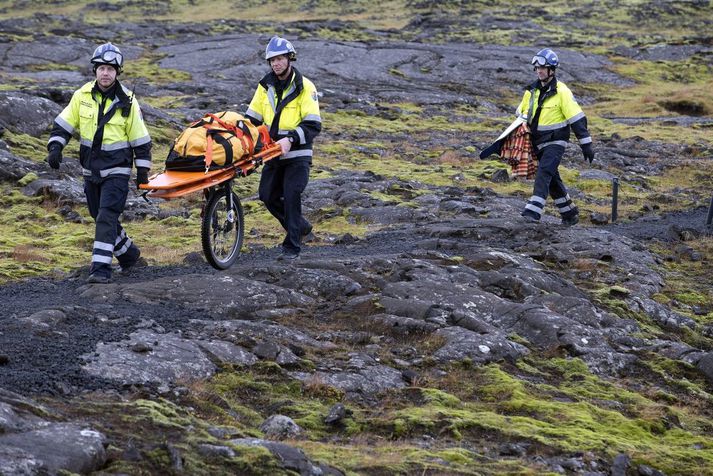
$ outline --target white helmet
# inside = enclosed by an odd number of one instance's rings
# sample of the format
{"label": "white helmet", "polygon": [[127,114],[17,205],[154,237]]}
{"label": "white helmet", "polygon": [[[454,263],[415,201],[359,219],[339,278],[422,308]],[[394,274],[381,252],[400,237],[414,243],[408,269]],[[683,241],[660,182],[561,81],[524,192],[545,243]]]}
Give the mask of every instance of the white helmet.
{"label": "white helmet", "polygon": [[287,40],[278,36],[275,36],[270,39],[265,51],[265,59],[268,60],[276,56],[283,55],[287,55],[290,61],[296,61],[296,52],[292,44]]}
{"label": "white helmet", "polygon": [[95,68],[99,65],[105,64],[113,66],[117,69],[117,72],[121,72],[123,65],[123,55],[118,47],[109,42],[106,43],[101,45],[96,48],[92,56],[91,61]]}

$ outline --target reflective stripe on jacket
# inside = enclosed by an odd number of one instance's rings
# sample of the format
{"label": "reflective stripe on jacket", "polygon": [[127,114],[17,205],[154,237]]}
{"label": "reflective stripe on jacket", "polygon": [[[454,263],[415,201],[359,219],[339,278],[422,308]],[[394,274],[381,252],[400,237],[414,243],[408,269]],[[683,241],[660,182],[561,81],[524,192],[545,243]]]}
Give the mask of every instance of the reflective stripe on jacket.
{"label": "reflective stripe on jacket", "polygon": [[[264,123],[270,130],[270,136],[275,141],[285,137],[292,137],[292,148],[282,159],[305,158],[311,162],[313,140],[321,132],[321,118],[316,87],[310,80],[302,76],[300,72],[292,66],[292,79],[282,94],[282,99],[278,100],[275,85],[278,79],[273,72],[268,73],[260,82],[245,114],[254,124],[259,125]],[[279,122],[274,124],[274,119],[279,112]]]}
{"label": "reflective stripe on jacket", "polygon": [[[116,96],[113,101],[106,100],[103,116],[112,115],[104,126],[100,143],[94,144],[99,118],[101,95],[92,93],[95,82],[91,80],[74,93],[68,105],[55,119],[48,146],[53,142],[58,142],[64,147],[75,133],[79,134],[80,144],[80,161],[85,176],[93,175],[99,177],[105,177],[111,175],[123,175],[130,176],[132,166],[151,168],[151,139],[143,120],[139,105],[129,90],[118,84]],[[122,113],[127,106],[131,109],[126,117]]]}
{"label": "reflective stripe on jacket", "polygon": [[538,150],[549,145],[558,145],[565,146],[570,137],[570,127],[581,144],[592,142],[587,127],[587,120],[585,115],[569,88],[554,77],[551,82],[542,90],[539,80],[534,82],[527,87],[517,111],[518,116],[526,120],[530,125],[532,132],[533,143]]}

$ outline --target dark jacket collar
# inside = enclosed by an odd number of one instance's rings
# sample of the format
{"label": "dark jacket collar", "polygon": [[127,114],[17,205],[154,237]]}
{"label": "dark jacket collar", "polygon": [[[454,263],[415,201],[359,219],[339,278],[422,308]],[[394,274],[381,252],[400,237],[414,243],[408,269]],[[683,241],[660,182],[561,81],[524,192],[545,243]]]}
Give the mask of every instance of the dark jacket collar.
{"label": "dark jacket collar", "polygon": [[[293,66],[291,66],[292,70],[292,74],[291,81],[286,82],[289,87],[290,82],[293,82],[298,94],[302,91],[303,87],[303,77],[301,73]],[[274,87],[279,82],[279,78],[275,74],[273,71],[271,71],[261,79],[260,83],[265,89],[269,89],[270,86]]]}
{"label": "dark jacket collar", "polygon": [[116,97],[116,92],[120,87],[118,80],[115,80],[111,87],[105,91],[100,88],[97,81],[95,81],[92,89],[92,93],[98,93],[103,97],[107,99],[112,100]]}
{"label": "dark jacket collar", "polygon": [[122,109],[124,117],[127,117],[130,109],[132,100],[129,98],[119,80],[117,79],[112,87],[106,91],[102,92],[95,80],[94,85],[92,89],[92,93],[97,92],[108,99],[113,101],[115,98],[117,101],[116,107]]}
{"label": "dark jacket collar", "polygon": [[540,83],[539,79],[529,84],[526,89],[530,91],[534,91],[539,88],[543,93],[548,93],[555,94],[557,91],[557,87],[558,81],[556,77],[553,77],[551,81],[543,88]]}

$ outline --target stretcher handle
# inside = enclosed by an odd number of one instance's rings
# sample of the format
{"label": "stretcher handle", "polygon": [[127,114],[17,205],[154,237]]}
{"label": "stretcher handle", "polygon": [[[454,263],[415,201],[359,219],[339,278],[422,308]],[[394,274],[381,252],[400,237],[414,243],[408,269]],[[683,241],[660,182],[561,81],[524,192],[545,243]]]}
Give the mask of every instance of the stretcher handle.
{"label": "stretcher handle", "polygon": [[[248,157],[243,161],[233,164],[233,167],[239,175],[243,176],[252,172],[252,170],[266,162],[282,155],[282,150],[279,144],[274,143],[274,144],[263,150],[259,153]],[[249,170],[243,170],[243,166],[249,166]]]}
{"label": "stretcher handle", "polygon": [[274,143],[268,147],[264,149],[260,152],[252,156],[252,158],[261,159],[266,160],[264,159],[270,159],[278,156],[282,154],[282,150],[280,144]]}

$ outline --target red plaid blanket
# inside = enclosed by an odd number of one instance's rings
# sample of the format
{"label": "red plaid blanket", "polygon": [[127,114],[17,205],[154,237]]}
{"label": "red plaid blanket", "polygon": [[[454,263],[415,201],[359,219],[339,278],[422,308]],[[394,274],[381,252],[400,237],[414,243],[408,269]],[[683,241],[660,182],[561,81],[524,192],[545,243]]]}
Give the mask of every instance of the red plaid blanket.
{"label": "red plaid blanket", "polygon": [[499,154],[502,160],[506,162],[511,166],[514,177],[522,177],[529,179],[534,178],[537,168],[537,161],[533,152],[530,129],[526,123],[521,125],[507,136],[503,143]]}

